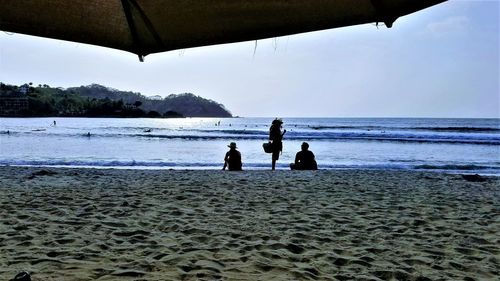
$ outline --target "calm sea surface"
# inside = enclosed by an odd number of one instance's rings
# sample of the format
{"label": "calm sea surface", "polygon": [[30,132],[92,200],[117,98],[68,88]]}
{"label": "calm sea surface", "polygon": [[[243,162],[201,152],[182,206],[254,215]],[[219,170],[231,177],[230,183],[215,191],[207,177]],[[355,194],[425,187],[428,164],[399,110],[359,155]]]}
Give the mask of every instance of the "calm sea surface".
{"label": "calm sea surface", "polygon": [[[270,169],[271,156],[263,152],[262,143],[267,141],[269,126],[273,118],[234,118],[136,119],[94,118],[0,118],[0,165],[18,165],[84,167],[203,169],[221,169],[228,143],[235,141],[242,154],[245,169]],[[500,175],[500,119],[448,119],[378,118],[285,118],[283,128],[289,132],[285,135],[283,152],[278,163],[278,168],[287,169],[303,141],[309,142],[311,150],[315,153],[320,169],[352,168],[377,169],[428,170]]]}

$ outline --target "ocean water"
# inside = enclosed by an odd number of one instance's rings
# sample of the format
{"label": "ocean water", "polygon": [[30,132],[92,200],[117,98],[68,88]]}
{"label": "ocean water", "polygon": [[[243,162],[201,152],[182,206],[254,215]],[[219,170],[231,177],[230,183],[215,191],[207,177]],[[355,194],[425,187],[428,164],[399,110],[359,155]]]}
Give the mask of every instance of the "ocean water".
{"label": "ocean water", "polygon": [[[0,118],[0,165],[32,165],[36,166],[175,169],[222,169],[224,155],[230,142],[235,141],[242,154],[244,169],[271,169],[271,155],[263,152],[262,143],[267,141],[269,126],[273,118],[196,118],[174,119],[122,118]],[[334,169],[341,168],[426,170],[500,175],[500,119],[358,118],[284,118],[283,128],[287,130],[284,140],[283,152],[277,164],[277,169],[287,169],[303,141],[307,141],[315,154],[320,169]]]}

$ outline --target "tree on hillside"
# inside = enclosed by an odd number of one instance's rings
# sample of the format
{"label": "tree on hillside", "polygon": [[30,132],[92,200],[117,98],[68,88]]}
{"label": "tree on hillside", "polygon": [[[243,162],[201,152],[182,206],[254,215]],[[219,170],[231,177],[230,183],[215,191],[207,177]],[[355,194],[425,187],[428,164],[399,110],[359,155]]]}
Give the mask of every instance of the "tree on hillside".
{"label": "tree on hillside", "polygon": [[167,118],[181,118],[185,117],[181,114],[175,111],[168,111],[164,113],[163,116]]}
{"label": "tree on hillside", "polygon": [[147,117],[155,118],[157,117],[161,117],[161,114],[156,111],[150,111],[147,113]]}

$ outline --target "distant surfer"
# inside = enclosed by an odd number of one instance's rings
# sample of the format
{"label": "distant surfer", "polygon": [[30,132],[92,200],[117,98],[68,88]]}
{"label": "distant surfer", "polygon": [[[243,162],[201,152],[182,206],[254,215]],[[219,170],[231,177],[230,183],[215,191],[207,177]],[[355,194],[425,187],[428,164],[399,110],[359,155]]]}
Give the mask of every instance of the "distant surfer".
{"label": "distant surfer", "polygon": [[56,121],[54,119],[53,124],[54,128],[56,125]]}
{"label": "distant surfer", "polygon": [[86,135],[87,137],[91,137],[91,133],[89,131]]}

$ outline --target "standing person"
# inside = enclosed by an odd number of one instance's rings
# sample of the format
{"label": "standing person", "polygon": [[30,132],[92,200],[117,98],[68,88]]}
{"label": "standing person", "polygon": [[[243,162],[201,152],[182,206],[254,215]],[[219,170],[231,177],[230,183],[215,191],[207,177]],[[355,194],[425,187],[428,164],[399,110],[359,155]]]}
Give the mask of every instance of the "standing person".
{"label": "standing person", "polygon": [[237,150],[236,149],[237,147],[235,142],[231,142],[228,146],[230,149],[226,154],[224,160],[224,165],[222,169],[223,170],[225,170],[227,166],[229,171],[241,171],[242,169],[241,153]]}
{"label": "standing person", "polygon": [[278,159],[283,147],[282,142],[283,137],[286,132],[286,130],[281,131],[282,126],[283,122],[281,119],[276,118],[276,119],[272,121],[272,124],[269,131],[269,139],[272,143],[272,170],[275,170],[275,166],[276,162]]}
{"label": "standing person", "polygon": [[297,152],[295,159],[295,162],[290,164],[291,171],[292,170],[317,170],[317,163],[315,160],[315,156],[313,152],[309,150],[308,151],[309,145],[307,142],[303,142],[301,146],[301,151]]}

